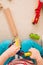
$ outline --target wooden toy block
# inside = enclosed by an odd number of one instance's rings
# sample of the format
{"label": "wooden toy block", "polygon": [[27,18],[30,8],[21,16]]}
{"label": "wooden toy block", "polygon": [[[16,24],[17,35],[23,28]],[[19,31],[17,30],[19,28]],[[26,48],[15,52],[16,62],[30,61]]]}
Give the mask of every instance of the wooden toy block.
{"label": "wooden toy block", "polygon": [[11,14],[11,12],[9,8],[5,9],[4,8],[4,13],[5,15],[10,28],[13,36],[16,37],[18,36],[17,30],[14,22],[13,18]]}
{"label": "wooden toy block", "polygon": [[3,8],[2,4],[0,2],[0,10],[4,9]]}

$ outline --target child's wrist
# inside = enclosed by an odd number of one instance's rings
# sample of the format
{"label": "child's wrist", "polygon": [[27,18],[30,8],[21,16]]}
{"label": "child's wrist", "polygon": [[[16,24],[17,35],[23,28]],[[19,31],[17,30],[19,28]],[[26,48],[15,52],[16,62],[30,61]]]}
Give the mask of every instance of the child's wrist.
{"label": "child's wrist", "polygon": [[41,62],[42,58],[41,56],[38,56],[36,59],[37,62]]}

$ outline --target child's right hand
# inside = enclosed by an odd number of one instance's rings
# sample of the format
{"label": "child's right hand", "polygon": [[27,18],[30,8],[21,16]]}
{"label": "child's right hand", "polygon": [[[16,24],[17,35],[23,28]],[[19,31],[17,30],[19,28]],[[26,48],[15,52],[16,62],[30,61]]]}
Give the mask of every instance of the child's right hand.
{"label": "child's right hand", "polygon": [[37,49],[33,48],[32,47],[29,51],[33,52],[32,53],[32,55],[30,57],[37,60],[38,59],[41,57],[40,54],[40,53]]}

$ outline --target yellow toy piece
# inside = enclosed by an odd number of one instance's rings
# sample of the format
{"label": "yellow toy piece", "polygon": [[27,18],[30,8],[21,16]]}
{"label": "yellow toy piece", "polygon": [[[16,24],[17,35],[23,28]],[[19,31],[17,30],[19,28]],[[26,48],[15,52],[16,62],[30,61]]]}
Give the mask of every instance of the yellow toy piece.
{"label": "yellow toy piece", "polygon": [[19,38],[15,38],[15,42],[16,46],[20,46],[20,42]]}
{"label": "yellow toy piece", "polygon": [[30,51],[26,53],[24,53],[24,57],[25,56],[28,57],[26,56],[31,56],[32,54]]}

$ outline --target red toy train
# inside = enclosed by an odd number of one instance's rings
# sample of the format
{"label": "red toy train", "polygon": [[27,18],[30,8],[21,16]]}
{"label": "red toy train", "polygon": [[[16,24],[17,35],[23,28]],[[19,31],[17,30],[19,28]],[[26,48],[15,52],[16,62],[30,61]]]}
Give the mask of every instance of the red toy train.
{"label": "red toy train", "polygon": [[36,24],[37,24],[40,16],[40,12],[43,5],[43,0],[39,0],[38,2],[38,6],[36,10],[35,8],[35,17],[33,22],[31,23]]}

